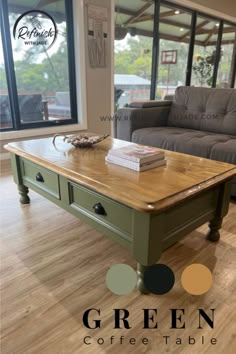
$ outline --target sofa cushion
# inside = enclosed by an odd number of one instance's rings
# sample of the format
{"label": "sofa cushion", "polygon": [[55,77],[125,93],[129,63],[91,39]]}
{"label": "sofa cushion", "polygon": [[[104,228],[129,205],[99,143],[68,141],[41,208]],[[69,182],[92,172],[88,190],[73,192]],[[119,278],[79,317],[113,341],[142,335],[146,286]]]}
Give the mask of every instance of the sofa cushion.
{"label": "sofa cushion", "polygon": [[228,140],[227,141],[216,144],[212,147],[210,157],[213,160],[223,161],[226,162],[236,164],[236,138],[232,138]]}
{"label": "sofa cushion", "polygon": [[146,128],[135,130],[132,135],[132,142],[140,144],[148,145],[179,152],[193,155],[201,157],[213,159],[236,164],[236,137],[230,135],[218,134],[196,130],[171,127],[153,127],[151,128]]}
{"label": "sofa cushion", "polygon": [[236,135],[236,89],[218,89],[195,87],[177,87],[169,116],[167,125],[170,126],[186,128],[212,132],[225,134]]}

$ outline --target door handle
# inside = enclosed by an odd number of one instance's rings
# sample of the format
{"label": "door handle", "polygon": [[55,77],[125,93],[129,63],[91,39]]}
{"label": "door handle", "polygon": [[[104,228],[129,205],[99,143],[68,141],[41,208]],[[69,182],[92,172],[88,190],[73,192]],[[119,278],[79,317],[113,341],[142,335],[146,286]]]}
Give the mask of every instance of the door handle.
{"label": "door handle", "polygon": [[41,173],[39,173],[41,172],[37,173],[36,177],[36,181],[43,183],[44,181],[44,179]]}
{"label": "door handle", "polygon": [[95,213],[99,215],[105,215],[103,216],[107,215],[105,210],[101,203],[98,203],[94,205],[93,208]]}

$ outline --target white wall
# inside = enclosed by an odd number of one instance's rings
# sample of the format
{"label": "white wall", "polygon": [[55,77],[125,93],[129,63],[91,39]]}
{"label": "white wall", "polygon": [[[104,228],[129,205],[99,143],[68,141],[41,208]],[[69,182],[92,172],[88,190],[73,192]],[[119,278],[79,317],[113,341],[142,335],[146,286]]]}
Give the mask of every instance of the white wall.
{"label": "white wall", "polygon": [[[112,33],[113,25],[113,9],[112,7],[113,1],[109,0],[84,0],[84,18],[85,52],[86,74],[87,109],[87,117],[88,131],[101,134],[111,134],[111,121],[101,121],[100,116],[112,116],[114,108],[113,103],[113,96],[112,79],[113,75],[112,62],[113,58],[112,54],[113,50],[113,37]],[[107,56],[107,66],[104,68],[91,68],[88,56],[88,46],[87,23],[87,4],[92,4],[98,6],[107,7],[109,12],[108,29],[108,37],[107,41],[108,45]]]}

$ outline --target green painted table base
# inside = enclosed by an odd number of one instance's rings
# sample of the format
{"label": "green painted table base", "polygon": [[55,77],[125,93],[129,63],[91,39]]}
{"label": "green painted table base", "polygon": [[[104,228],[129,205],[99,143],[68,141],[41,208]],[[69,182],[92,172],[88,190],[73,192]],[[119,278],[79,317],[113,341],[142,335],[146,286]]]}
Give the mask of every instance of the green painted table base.
{"label": "green painted table base", "polygon": [[[145,288],[143,277],[145,269],[159,260],[163,251],[191,232],[205,223],[209,221],[209,231],[206,238],[211,241],[218,241],[220,237],[219,231],[222,225],[223,217],[227,214],[229,206],[231,189],[231,180],[227,180],[216,185],[209,186],[209,188],[193,195],[192,196],[165,209],[160,211],[151,213],[139,211],[128,207],[91,190],[61,175],[46,169],[41,166],[31,162],[24,158],[11,154],[12,168],[15,182],[17,183],[20,196],[20,203],[25,204],[31,203],[28,194],[29,188],[35,191],[77,217],[86,222],[99,231],[128,249],[133,257],[137,262],[137,272],[138,276],[137,289],[144,294],[149,293]],[[97,215],[94,211],[93,206],[98,202],[104,205],[106,210],[106,215]],[[38,182],[35,178],[35,173],[40,173],[44,178],[44,182]]]}
{"label": "green painted table base", "polygon": [[214,242],[214,241],[218,241],[220,238],[220,233],[219,231],[222,225],[223,219],[222,217],[216,217],[210,221],[209,226],[209,230],[207,234],[207,239]]}
{"label": "green painted table base", "polygon": [[28,187],[27,187],[23,185],[18,185],[18,189],[20,196],[20,203],[23,204],[28,204],[30,203],[30,199],[28,195],[29,191]]}

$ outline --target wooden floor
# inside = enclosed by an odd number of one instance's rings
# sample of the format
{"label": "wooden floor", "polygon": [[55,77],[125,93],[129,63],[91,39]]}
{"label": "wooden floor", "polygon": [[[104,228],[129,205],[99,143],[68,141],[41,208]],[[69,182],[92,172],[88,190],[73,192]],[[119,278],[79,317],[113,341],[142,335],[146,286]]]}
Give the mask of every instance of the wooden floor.
{"label": "wooden floor", "polygon": [[[224,221],[220,242],[216,244],[206,241],[204,235],[207,229],[207,225],[197,230],[165,252],[161,259],[162,263],[169,265],[175,273],[176,283],[172,291],[163,296],[141,295],[136,291],[124,296],[115,296],[106,288],[105,281],[106,273],[110,266],[117,263],[125,263],[135,267],[135,263],[127,250],[109,240],[74,217],[35,193],[30,192],[31,205],[21,206],[18,202],[17,190],[11,176],[9,164],[4,162],[1,172],[1,265],[2,290],[1,297],[1,354],[25,354],[116,353],[141,353],[160,354],[167,353],[196,354],[203,353],[236,354],[236,203],[232,201],[229,214]],[[192,296],[185,292],[180,283],[181,272],[190,263],[204,263],[214,272],[214,286],[207,294],[198,297]],[[91,308],[101,308],[101,329],[89,330],[83,326],[82,317],[85,310]],[[112,308],[125,308],[129,310],[131,330],[114,329]],[[186,328],[179,330],[170,329],[170,308],[185,309]],[[158,309],[158,329],[143,329],[142,308]],[[210,314],[210,309],[215,308],[215,329],[211,329],[206,323],[203,329],[198,329],[198,311],[200,307]],[[82,344],[84,336],[91,336],[91,345]],[[187,344],[188,335],[197,340],[195,345]],[[218,339],[217,345],[210,345],[209,340],[213,337]],[[136,338],[137,345],[126,344],[132,337]],[[100,345],[95,342],[99,337],[105,340],[105,345]],[[149,345],[139,344],[144,337],[149,339]],[[175,345],[176,336],[182,339],[183,345]],[[170,336],[170,344],[166,345],[162,336]],[[109,343],[111,335],[115,335],[114,344]],[[123,334],[125,344],[120,345],[119,340]],[[204,335],[205,344],[200,343]]]}

